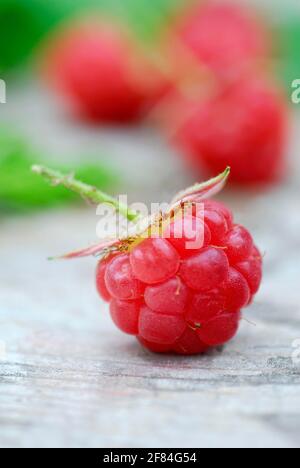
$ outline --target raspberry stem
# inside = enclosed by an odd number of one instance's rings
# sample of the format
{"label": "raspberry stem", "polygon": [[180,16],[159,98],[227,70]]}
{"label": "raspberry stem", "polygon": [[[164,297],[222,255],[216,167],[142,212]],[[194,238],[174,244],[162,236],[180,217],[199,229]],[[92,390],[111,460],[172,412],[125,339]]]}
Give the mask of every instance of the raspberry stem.
{"label": "raspberry stem", "polygon": [[32,166],[32,171],[46,179],[54,186],[61,185],[70,190],[78,194],[88,201],[94,204],[107,204],[113,206],[115,210],[130,221],[137,222],[139,218],[139,214],[131,209],[125,204],[120,203],[117,199],[105,193],[93,186],[84,183],[74,178],[74,174],[63,174],[58,171],[53,170],[45,166],[37,165]]}

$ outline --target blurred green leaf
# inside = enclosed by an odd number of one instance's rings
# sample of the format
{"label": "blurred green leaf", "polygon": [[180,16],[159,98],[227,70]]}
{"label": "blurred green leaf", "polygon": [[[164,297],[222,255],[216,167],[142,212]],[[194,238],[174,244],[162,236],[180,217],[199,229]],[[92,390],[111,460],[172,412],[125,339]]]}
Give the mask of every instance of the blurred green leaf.
{"label": "blurred green leaf", "polygon": [[300,79],[300,18],[296,16],[284,22],[280,25],[278,33],[279,57],[279,61],[280,73],[284,80],[290,93],[292,80]]}
{"label": "blurred green leaf", "polygon": [[8,72],[25,64],[39,42],[49,30],[57,24],[61,20],[77,11],[85,5],[91,3],[96,3],[91,0],[84,1],[82,0],[0,0],[0,73],[2,76]]}
{"label": "blurred green leaf", "polygon": [[[56,206],[78,200],[77,196],[62,187],[53,188],[31,172],[31,166],[42,161],[34,152],[23,139],[1,129],[0,134],[0,213],[16,211],[26,211]],[[75,168],[76,175],[83,181],[90,184],[109,191],[117,182],[117,176],[107,167],[103,165],[83,165]],[[64,172],[71,171],[70,167],[62,167],[58,168]]]}
{"label": "blurred green leaf", "polygon": [[114,6],[114,11],[124,20],[129,23],[130,26],[134,33],[141,39],[146,41],[155,39],[161,29],[170,19],[175,12],[181,7],[187,7],[193,0],[125,0],[117,0],[114,4],[112,1],[112,6]]}
{"label": "blurred green leaf", "polygon": [[152,39],[177,7],[181,5],[187,6],[191,0],[73,0],[0,0],[0,76],[25,64],[32,54],[39,43],[51,29],[64,19],[83,11],[96,10],[108,12],[117,16],[128,23],[133,31],[142,39]]}

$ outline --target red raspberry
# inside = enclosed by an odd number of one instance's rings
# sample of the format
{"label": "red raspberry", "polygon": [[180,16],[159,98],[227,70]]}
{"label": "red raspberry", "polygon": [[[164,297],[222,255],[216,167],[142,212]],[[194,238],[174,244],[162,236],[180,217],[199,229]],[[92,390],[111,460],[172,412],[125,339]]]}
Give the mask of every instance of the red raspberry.
{"label": "red raspberry", "polygon": [[73,111],[81,116],[95,121],[114,122],[126,122],[138,119],[148,109],[148,104],[158,96],[165,85],[161,76],[139,51],[126,32],[118,25],[92,19],[73,23],[55,36],[49,47],[45,60],[45,71],[46,79],[62,94]]}
{"label": "red raspberry", "polygon": [[[111,302],[111,313],[113,320],[122,331],[137,336],[141,344],[151,351],[162,353],[171,352],[188,355],[202,353],[211,347],[224,344],[232,338],[237,332],[241,316],[241,309],[249,304],[260,285],[262,273],[262,258],[247,230],[241,226],[234,224],[232,213],[223,204],[208,199],[204,204],[204,216],[200,223],[205,223],[205,232],[209,232],[208,239],[214,239],[213,247],[210,242],[189,253],[183,251],[183,242],[173,243],[174,239],[158,238],[141,240],[128,254],[119,253],[115,258],[99,262],[97,284],[103,285],[104,277],[106,289],[114,298]],[[184,211],[181,220],[182,225],[189,225],[191,216]],[[103,295],[102,286],[99,291]]]}
{"label": "red raspberry", "polygon": [[[66,259],[82,257],[101,253],[105,255],[98,265],[96,283],[100,295],[110,303],[110,310],[113,321],[123,332],[136,336],[142,345],[152,351],[160,353],[172,352],[187,355],[203,353],[210,347],[222,345],[234,337],[238,329],[242,309],[251,303],[259,288],[262,276],[262,256],[254,244],[251,234],[243,227],[234,223],[233,215],[227,207],[216,201],[206,200],[206,197],[214,195],[223,188],[229,175],[230,169],[209,181],[191,187],[176,196],[167,211],[144,219],[136,212],[95,188],[45,167],[34,166],[35,172],[84,196],[91,201],[107,202],[132,222],[137,222],[136,226],[119,239],[103,239],[99,244],[64,255]],[[202,244],[191,246],[189,240],[202,239]],[[182,239],[169,238],[169,231],[173,234],[181,233]],[[191,228],[201,232],[194,235]],[[189,241],[184,244],[183,239]]]}
{"label": "red raspberry", "polygon": [[244,8],[236,3],[228,2],[211,1],[205,3],[201,2],[183,19],[177,27],[177,35],[189,53],[192,52],[199,62],[207,67],[211,70],[218,76],[222,78],[231,79],[247,69],[252,63],[267,57],[269,50],[269,38],[261,24]]}
{"label": "red raspberry", "polygon": [[178,101],[177,115],[186,116],[177,124],[170,115],[168,126],[175,144],[183,149],[183,155],[190,160],[191,164],[200,170],[205,169],[212,173],[223,170],[226,165],[231,165],[232,180],[238,183],[265,183],[276,182],[284,176],[285,170],[285,151],[287,120],[285,104],[274,90],[260,80],[250,78],[246,80],[242,79],[225,88],[220,93],[201,101],[190,103]]}

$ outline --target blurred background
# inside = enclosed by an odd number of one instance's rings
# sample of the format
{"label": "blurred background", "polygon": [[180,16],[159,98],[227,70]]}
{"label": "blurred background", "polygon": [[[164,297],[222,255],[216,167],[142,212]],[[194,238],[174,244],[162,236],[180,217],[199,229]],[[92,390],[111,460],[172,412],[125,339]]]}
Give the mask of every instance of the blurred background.
{"label": "blurred background", "polygon": [[[95,432],[101,435],[101,444],[165,446],[171,443],[169,436],[161,429],[145,422],[145,434],[133,434],[131,426],[141,414],[125,399],[118,414],[111,412],[112,406],[101,383],[95,378],[105,396],[101,419],[91,405],[99,406],[99,393],[83,385],[92,403],[86,406],[82,393],[73,394],[74,388],[55,389],[57,382],[49,380],[51,390],[40,393],[42,373],[61,365],[64,373],[73,372],[77,363],[92,370],[95,362],[105,358],[104,369],[120,359],[125,368],[129,359],[143,366],[144,353],[115,330],[106,314],[98,314],[106,305],[99,303],[93,283],[94,258],[80,263],[47,263],[47,257],[95,242],[97,217],[94,209],[63,189],[50,187],[30,171],[31,164],[43,163],[66,172],[74,171],[78,177],[112,194],[127,193],[131,202],[167,202],[178,190],[220,172],[229,164],[232,168],[231,181],[220,197],[231,206],[238,220],[250,229],[262,251],[266,252],[264,283],[250,318],[257,324],[256,329],[245,322],[240,336],[221,361],[238,371],[246,361],[239,361],[233,349],[251,352],[257,363],[266,362],[276,354],[288,360],[293,340],[299,338],[299,208],[299,150],[300,104],[292,103],[292,82],[300,77],[300,3],[295,0],[202,0],[0,0],[0,79],[6,83],[6,104],[0,104],[0,341],[5,352],[0,363],[1,379],[11,390],[1,401],[3,428],[0,443],[5,446],[55,445],[66,446],[99,446]],[[287,445],[299,442],[290,426],[299,428],[300,401],[279,388],[261,406],[253,404],[247,424],[252,444]],[[283,419],[277,415],[282,433],[273,434],[273,427],[256,425],[255,417],[268,412],[268,405],[282,409]],[[224,433],[202,439],[213,445],[223,438],[224,444],[234,443],[230,435],[235,423],[229,404]],[[182,421],[181,432],[173,434],[180,447],[197,443],[196,433]],[[166,380],[172,375],[172,364],[148,359],[147,366],[167,365]],[[81,428],[65,435],[68,417],[80,423]],[[177,395],[168,417],[171,422],[181,399]],[[69,398],[70,407],[60,410],[59,398]],[[82,406],[78,414],[71,413],[79,398]],[[31,414],[25,410],[31,396],[33,402]],[[286,405],[288,395],[293,402],[293,413]],[[144,405],[143,395],[137,394],[137,405]],[[82,370],[80,380],[92,383]],[[186,403],[190,419],[194,412]],[[22,430],[22,424],[29,424],[29,431]],[[153,394],[147,394],[150,409]],[[281,322],[284,310],[285,326]]]}
{"label": "blurred background", "polygon": [[[22,152],[26,152],[30,162],[43,160],[51,164],[64,163],[73,168],[78,164],[99,166],[100,185],[114,191],[130,186],[142,200],[150,196],[168,181],[178,189],[197,174],[197,179],[219,172],[230,163],[235,181],[245,186],[255,183],[273,183],[279,175],[286,177],[279,163],[287,164],[287,145],[291,124],[288,118],[298,107],[291,104],[291,84],[300,74],[298,42],[300,34],[298,3],[291,0],[284,4],[276,0],[259,2],[253,0],[206,2],[190,0],[156,0],[150,3],[145,0],[72,0],[47,2],[42,0],[0,0],[0,78],[6,82],[7,103],[0,107],[1,138],[6,140],[2,145],[1,165],[6,161],[4,148],[14,140],[27,147],[26,151],[16,148],[20,158],[16,166],[2,171],[1,208],[8,212],[17,208],[33,208],[41,194],[40,206],[44,206],[47,197],[60,198],[28,174],[20,171]],[[237,115],[244,106],[243,121],[230,141],[230,128],[224,128],[221,114]],[[238,139],[254,120],[268,120],[272,120],[260,134],[253,128],[247,149]],[[259,151],[267,154],[257,156],[264,168],[253,166],[249,172],[250,154]],[[255,110],[249,101],[254,98],[266,108]],[[213,140],[232,147],[222,151]],[[201,142],[196,134],[199,126],[203,126]],[[21,203],[22,189],[28,192]],[[273,132],[272,150],[268,139]],[[221,41],[218,32],[222,28],[224,32]],[[278,94],[285,103],[277,103]],[[12,181],[18,193],[13,193]],[[243,89],[238,97],[236,89]],[[171,177],[169,170],[179,177]]]}

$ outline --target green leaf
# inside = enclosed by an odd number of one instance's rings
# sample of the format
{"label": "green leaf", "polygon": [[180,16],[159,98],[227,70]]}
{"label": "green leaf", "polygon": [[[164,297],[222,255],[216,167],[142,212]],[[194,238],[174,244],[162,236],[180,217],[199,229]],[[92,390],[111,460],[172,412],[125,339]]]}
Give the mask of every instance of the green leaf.
{"label": "green leaf", "polygon": [[[21,138],[12,134],[6,130],[0,130],[0,213],[21,212],[57,206],[67,203],[78,201],[77,196],[63,187],[58,187],[54,189],[46,184],[44,181],[31,172],[31,166],[36,163],[43,162],[33,149]],[[110,191],[116,184],[118,180],[116,175],[108,166],[104,164],[85,164],[75,168],[76,172],[83,181],[89,184],[99,186],[101,189]],[[71,168],[65,167],[58,168],[65,172],[70,172]]]}
{"label": "green leaf", "polygon": [[292,82],[296,79],[300,79],[300,50],[299,46],[300,42],[300,18],[296,16],[281,23],[278,32],[277,41],[278,45],[279,73],[285,82],[289,94],[290,94]]}

